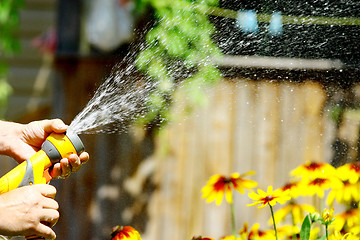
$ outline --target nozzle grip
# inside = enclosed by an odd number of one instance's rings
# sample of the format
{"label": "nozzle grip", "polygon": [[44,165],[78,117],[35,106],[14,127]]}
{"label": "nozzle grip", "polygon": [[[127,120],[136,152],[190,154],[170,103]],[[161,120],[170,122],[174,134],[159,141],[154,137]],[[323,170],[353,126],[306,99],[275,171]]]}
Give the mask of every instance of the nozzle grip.
{"label": "nozzle grip", "polygon": [[46,183],[50,181],[51,177],[49,174],[49,169],[54,164],[58,162],[63,158],[67,158],[71,154],[75,153],[79,154],[84,151],[84,146],[78,136],[74,133],[65,133],[67,134],[51,133],[42,145],[42,149],[40,150],[26,161],[20,164],[5,175],[0,178],[0,194],[24,185]]}
{"label": "nozzle grip", "polygon": [[26,186],[28,185],[32,185],[34,182],[34,173],[32,163],[30,159],[27,159],[26,162],[26,168],[24,176],[21,182],[18,187]]}
{"label": "nozzle grip", "polygon": [[42,145],[41,148],[47,155],[53,164],[61,160],[62,158],[61,154],[60,153],[56,147],[48,140],[45,140]]}

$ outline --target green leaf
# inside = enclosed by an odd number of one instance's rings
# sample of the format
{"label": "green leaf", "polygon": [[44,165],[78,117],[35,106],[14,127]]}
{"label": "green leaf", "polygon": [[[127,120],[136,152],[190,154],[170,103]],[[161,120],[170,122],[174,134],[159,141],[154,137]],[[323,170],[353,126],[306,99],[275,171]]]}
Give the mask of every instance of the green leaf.
{"label": "green leaf", "polygon": [[155,27],[149,31],[146,36],[146,41],[150,44],[155,44],[155,42],[159,40],[161,33],[161,28],[157,27]]}
{"label": "green leaf", "polygon": [[151,49],[147,49],[141,52],[140,52],[136,59],[136,64],[139,69],[145,71],[152,60],[153,58]]}
{"label": "green leaf", "polygon": [[151,79],[157,83],[156,94],[151,97],[148,103],[148,111],[147,120],[158,119],[159,116],[163,117],[168,115],[170,105],[176,94],[179,88],[178,81],[181,76],[181,72],[176,71],[182,69],[191,73],[191,76],[183,81],[187,101],[191,106],[202,105],[206,102],[206,97],[203,86],[208,86],[218,81],[221,77],[220,71],[212,62],[206,60],[217,55],[221,55],[221,51],[212,40],[212,35],[216,29],[203,11],[199,11],[199,5],[218,5],[218,0],[137,0],[137,2],[151,5],[154,10],[155,17],[158,21],[153,28],[147,33],[146,38],[147,48],[141,50],[136,60],[136,64],[138,68],[146,73]]}
{"label": "green leaf", "polygon": [[205,0],[206,3],[211,6],[217,6],[219,3],[219,1],[217,0]]}
{"label": "green leaf", "polygon": [[311,220],[309,215],[307,215],[304,220],[301,227],[300,235],[300,239],[303,240],[309,240],[311,227]]}
{"label": "green leaf", "polygon": [[8,65],[0,62],[0,78],[3,77],[5,77],[7,73],[8,69]]}
{"label": "green leaf", "polygon": [[174,31],[170,31],[163,35],[162,37],[164,37],[163,41],[161,41],[162,44],[171,56],[175,57],[177,56],[181,56],[186,52],[187,48],[187,43],[185,39],[181,38],[180,34],[179,34]]}

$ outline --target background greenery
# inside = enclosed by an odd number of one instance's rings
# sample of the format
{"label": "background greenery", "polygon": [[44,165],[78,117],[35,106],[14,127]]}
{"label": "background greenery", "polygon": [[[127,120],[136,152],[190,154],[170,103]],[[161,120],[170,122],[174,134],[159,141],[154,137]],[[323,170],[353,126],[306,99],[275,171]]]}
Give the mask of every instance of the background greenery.
{"label": "background greenery", "polygon": [[153,81],[157,82],[156,89],[151,95],[149,103],[149,109],[151,109],[145,119],[146,122],[153,121],[164,123],[169,116],[169,107],[174,100],[175,92],[181,89],[185,92],[185,101],[189,103],[187,110],[191,108],[190,106],[204,103],[204,99],[203,87],[216,83],[220,78],[220,72],[212,62],[212,58],[221,54],[220,50],[214,43],[212,38],[215,28],[209,20],[207,15],[203,13],[203,7],[218,6],[218,0],[171,0],[136,0],[136,11],[140,12],[149,7],[153,9],[154,16],[156,20],[155,26],[148,31],[146,35],[146,43],[138,55],[136,62],[138,68],[149,76]]}
{"label": "background greenery", "polygon": [[22,0],[1,0],[0,3],[0,66],[0,118],[4,118],[5,110],[6,112],[7,101],[8,97],[11,92],[11,88],[7,81],[7,77],[8,69],[7,65],[3,59],[8,56],[11,55],[20,50],[20,44],[17,38],[16,39],[15,31],[19,25],[19,10],[24,4]]}

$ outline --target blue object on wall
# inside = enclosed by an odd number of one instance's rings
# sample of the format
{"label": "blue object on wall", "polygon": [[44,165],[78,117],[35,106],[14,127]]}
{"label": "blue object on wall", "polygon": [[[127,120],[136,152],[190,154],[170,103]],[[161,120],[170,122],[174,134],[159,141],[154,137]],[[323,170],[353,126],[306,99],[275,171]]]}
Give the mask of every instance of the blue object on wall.
{"label": "blue object on wall", "polygon": [[283,33],[283,29],[282,16],[280,12],[275,11],[272,15],[269,26],[269,34],[274,36],[277,35],[281,35]]}
{"label": "blue object on wall", "polygon": [[237,24],[244,33],[256,33],[258,30],[258,25],[256,12],[253,10],[241,10],[238,12],[237,19]]}

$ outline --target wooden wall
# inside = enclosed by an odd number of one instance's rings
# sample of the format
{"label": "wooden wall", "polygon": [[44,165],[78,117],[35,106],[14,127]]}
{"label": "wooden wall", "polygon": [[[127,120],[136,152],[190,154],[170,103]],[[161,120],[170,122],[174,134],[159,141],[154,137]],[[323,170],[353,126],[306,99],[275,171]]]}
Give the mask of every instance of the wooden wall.
{"label": "wooden wall", "polygon": [[55,9],[57,0],[25,0],[23,8],[20,11],[20,25],[16,35],[19,38],[21,46],[21,51],[11,56],[0,56],[0,61],[5,61],[9,66],[8,82],[14,90],[9,98],[8,110],[6,114],[6,119],[16,121],[26,122],[38,118],[48,117],[51,111],[52,97],[52,84],[54,77],[52,67],[52,55],[44,54],[37,49],[33,43],[34,39],[44,34],[48,31],[54,29],[56,14]]}

